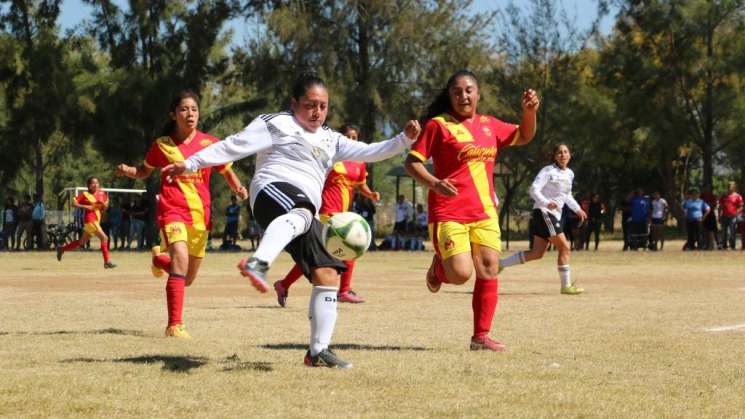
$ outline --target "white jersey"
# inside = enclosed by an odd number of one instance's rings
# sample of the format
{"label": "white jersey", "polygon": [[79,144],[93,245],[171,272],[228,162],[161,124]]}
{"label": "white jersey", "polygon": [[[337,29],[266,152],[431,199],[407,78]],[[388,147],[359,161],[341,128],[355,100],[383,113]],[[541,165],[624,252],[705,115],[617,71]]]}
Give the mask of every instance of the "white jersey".
{"label": "white jersey", "polygon": [[394,156],[410,146],[412,142],[403,132],[388,140],[371,144],[354,141],[325,126],[321,127],[315,132],[306,131],[289,111],[271,114],[260,115],[241,131],[228,137],[224,140],[213,144],[188,158],[185,162],[187,170],[193,171],[206,167],[220,165],[257,154],[256,169],[250,187],[250,201],[253,208],[257,194],[267,185],[276,182],[290,183],[304,192],[315,207],[317,212],[321,205],[321,193],[327,174],[335,162],[347,160],[372,162],[386,159]]}
{"label": "white jersey", "polygon": [[[557,220],[561,219],[561,215],[562,209],[565,204],[575,213],[580,210],[580,206],[572,195],[572,185],[574,177],[573,171],[569,168],[563,169],[554,164],[544,167],[537,175],[532,184],[529,191],[530,195],[535,202],[533,208],[552,214]],[[558,206],[553,209],[549,209],[548,205],[552,202]]]}
{"label": "white jersey", "polygon": [[668,208],[668,204],[664,198],[657,199],[653,199],[651,204],[652,206],[652,219],[663,219],[665,214],[666,209]]}

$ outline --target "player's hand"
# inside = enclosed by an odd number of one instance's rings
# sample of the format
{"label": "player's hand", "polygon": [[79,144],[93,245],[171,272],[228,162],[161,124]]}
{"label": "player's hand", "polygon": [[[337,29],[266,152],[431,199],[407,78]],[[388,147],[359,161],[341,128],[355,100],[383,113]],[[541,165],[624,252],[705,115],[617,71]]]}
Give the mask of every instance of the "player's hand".
{"label": "player's hand", "polygon": [[165,177],[167,182],[172,183],[174,177],[180,175],[186,171],[186,164],[182,161],[177,161],[166,166],[162,169],[162,173]]}
{"label": "player's hand", "polygon": [[409,120],[404,128],[404,132],[407,137],[412,140],[416,140],[421,132],[421,127],[418,120]]}
{"label": "player's hand", "polygon": [[248,191],[246,187],[245,186],[241,186],[236,192],[236,196],[237,196],[239,201],[243,201],[247,199],[248,197]]}
{"label": "player's hand", "polygon": [[587,215],[584,210],[580,209],[576,212],[576,215],[580,218],[580,222],[584,222],[587,218]]}
{"label": "player's hand", "polygon": [[549,202],[549,204],[547,206],[548,209],[557,209],[558,207],[558,205],[554,202]]}
{"label": "player's hand", "polygon": [[530,112],[533,113],[537,112],[540,105],[540,101],[536,92],[532,89],[528,89],[522,93],[521,104],[523,112],[526,113]]}
{"label": "player's hand", "polygon": [[436,181],[431,189],[437,193],[447,196],[455,196],[458,194],[458,190],[454,184],[454,182],[449,179],[440,179]]}
{"label": "player's hand", "polygon": [[120,176],[124,176],[132,178],[136,175],[136,168],[125,164],[120,164],[116,166],[116,175]]}
{"label": "player's hand", "polygon": [[381,198],[381,194],[378,192],[373,192],[371,197],[370,197],[373,202],[379,202]]}

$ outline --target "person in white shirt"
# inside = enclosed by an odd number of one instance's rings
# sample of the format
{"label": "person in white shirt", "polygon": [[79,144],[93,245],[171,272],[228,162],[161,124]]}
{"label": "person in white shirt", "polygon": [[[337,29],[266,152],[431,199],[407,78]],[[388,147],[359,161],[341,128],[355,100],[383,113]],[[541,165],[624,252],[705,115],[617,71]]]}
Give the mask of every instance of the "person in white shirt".
{"label": "person in white shirt", "polygon": [[562,208],[566,204],[579,218],[582,222],[588,217],[572,195],[572,185],[575,174],[568,167],[571,155],[567,145],[562,143],[556,146],[553,151],[553,164],[544,167],[537,175],[530,188],[530,194],[534,201],[531,223],[534,244],[531,250],[527,252],[520,251],[500,261],[500,270],[510,266],[542,258],[550,242],[558,251],[558,270],[561,283],[561,294],[580,295],[584,290],[575,286],[571,281],[570,270],[570,246],[563,232],[560,221]]}
{"label": "person in white shirt", "polygon": [[257,153],[256,168],[250,187],[250,202],[254,216],[265,231],[263,238],[254,254],[240,261],[238,267],[242,275],[248,278],[256,289],[265,294],[271,287],[266,276],[269,267],[283,249],[287,250],[313,284],[309,310],[310,326],[310,347],[304,359],[305,365],[347,368],[352,366],[328,349],[337,317],[337,293],[339,285],[339,273],[346,269],[344,263],[330,255],[325,249],[322,236],[323,228],[318,216],[323,185],[327,175],[335,162],[347,160],[368,162],[384,160],[403,152],[417,138],[421,129],[417,121],[409,121],[403,132],[388,140],[370,144],[350,140],[325,125],[329,102],[327,89],[323,80],[313,74],[305,74],[299,78],[292,88],[291,111],[259,116],[241,131],[200,151],[184,161],[175,163],[162,169],[172,176],[206,167],[229,163]]}
{"label": "person in white shirt", "polygon": [[658,244],[661,251],[664,246],[664,222],[667,216],[669,206],[666,200],[660,196],[660,192],[655,191],[651,203],[652,210],[651,215],[651,237],[650,250],[658,250]]}
{"label": "person in white shirt", "polygon": [[412,221],[413,212],[413,207],[412,203],[405,199],[404,195],[399,194],[395,206],[395,218],[394,231],[405,235],[410,230],[409,225]]}

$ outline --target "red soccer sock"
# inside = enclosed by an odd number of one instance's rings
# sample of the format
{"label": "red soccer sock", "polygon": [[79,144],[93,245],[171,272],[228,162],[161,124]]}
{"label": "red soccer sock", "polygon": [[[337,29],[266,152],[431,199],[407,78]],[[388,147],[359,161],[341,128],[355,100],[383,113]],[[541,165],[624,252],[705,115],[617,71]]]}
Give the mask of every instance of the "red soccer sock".
{"label": "red soccer sock", "polygon": [[185,284],[185,275],[170,273],[169,277],[166,284],[166,291],[168,314],[168,326],[172,326],[182,324],[182,317],[184,296]]}
{"label": "red soccer sock", "polygon": [[62,247],[62,251],[65,252],[75,250],[79,248],[81,244],[79,240],[75,240],[68,243]]}
{"label": "red soccer sock", "polygon": [[444,266],[443,262],[441,258],[437,257],[435,263],[435,274],[438,280],[439,280],[443,283],[450,283],[445,273]]}
{"label": "red soccer sock", "polygon": [[107,241],[102,241],[101,244],[101,250],[105,264],[109,262],[110,258],[109,249],[109,242]]}
{"label": "red soccer sock", "polygon": [[477,278],[475,282],[472,300],[472,306],[474,317],[474,337],[487,335],[490,330],[498,301],[498,278],[485,280]]}
{"label": "red soccer sock", "polygon": [[155,267],[163,270],[170,273],[171,260],[170,256],[166,253],[162,253],[158,255],[153,257],[152,258],[152,263]]}
{"label": "red soccer sock", "polygon": [[281,285],[287,290],[303,275],[303,273],[299,265],[295,264],[292,268],[281,281]]}
{"label": "red soccer sock", "polygon": [[347,270],[341,274],[341,280],[340,287],[338,291],[339,295],[340,294],[351,291],[351,287],[352,273],[355,266],[355,260],[351,260],[347,261],[344,261],[345,266],[346,264]]}

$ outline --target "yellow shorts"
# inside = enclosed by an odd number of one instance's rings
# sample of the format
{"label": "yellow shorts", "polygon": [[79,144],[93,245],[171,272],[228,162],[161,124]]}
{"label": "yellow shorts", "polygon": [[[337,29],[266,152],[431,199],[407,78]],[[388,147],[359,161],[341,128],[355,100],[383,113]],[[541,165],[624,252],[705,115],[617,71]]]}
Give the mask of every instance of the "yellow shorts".
{"label": "yellow shorts", "polygon": [[83,229],[84,232],[91,236],[95,236],[98,231],[102,231],[102,230],[99,223],[97,222],[89,222],[84,224]]}
{"label": "yellow shorts", "polygon": [[204,257],[206,252],[206,245],[209,233],[207,230],[198,230],[193,227],[182,222],[173,222],[165,225],[160,231],[161,239],[165,246],[162,246],[164,250],[171,244],[177,242],[182,241],[186,242],[189,255],[195,257]]}
{"label": "yellow shorts", "polygon": [[471,243],[491,248],[501,253],[501,234],[497,218],[478,221],[467,223],[463,223],[451,221],[431,223],[429,225],[429,233],[432,238],[436,253],[444,260],[454,255],[471,251]]}

